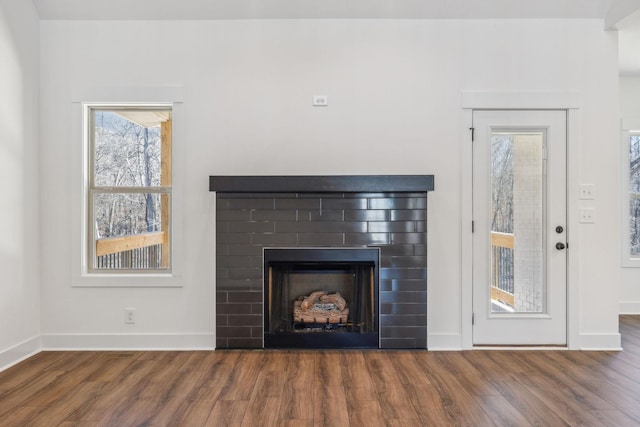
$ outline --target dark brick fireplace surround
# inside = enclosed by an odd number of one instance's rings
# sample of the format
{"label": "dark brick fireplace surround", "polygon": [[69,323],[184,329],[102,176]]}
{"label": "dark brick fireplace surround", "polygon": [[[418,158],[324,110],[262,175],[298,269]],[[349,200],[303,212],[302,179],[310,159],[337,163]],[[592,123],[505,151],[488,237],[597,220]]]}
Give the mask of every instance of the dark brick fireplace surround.
{"label": "dark brick fireplace surround", "polygon": [[216,191],[216,330],[217,348],[263,348],[264,325],[263,310],[263,249],[285,247],[380,248],[379,285],[379,348],[423,349],[427,347],[427,275],[426,224],[427,192],[434,189],[433,175],[411,176],[385,176],[210,176],[210,191]]}

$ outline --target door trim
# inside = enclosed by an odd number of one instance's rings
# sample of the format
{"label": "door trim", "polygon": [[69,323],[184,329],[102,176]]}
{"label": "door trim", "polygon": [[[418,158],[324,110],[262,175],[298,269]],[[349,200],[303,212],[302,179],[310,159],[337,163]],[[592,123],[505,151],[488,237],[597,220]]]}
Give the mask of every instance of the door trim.
{"label": "door trim", "polygon": [[567,241],[571,243],[571,251],[567,251],[567,349],[579,349],[579,277],[578,264],[580,245],[578,229],[579,225],[578,210],[578,166],[577,168],[580,115],[580,100],[578,94],[571,92],[470,92],[462,92],[462,110],[460,132],[461,139],[460,160],[461,178],[460,182],[461,236],[460,248],[461,258],[461,311],[460,315],[461,329],[461,349],[473,349],[472,302],[473,283],[472,246],[473,242],[471,230],[473,200],[472,173],[472,158],[471,133],[473,110],[489,109],[502,110],[520,109],[525,110],[545,109],[552,110],[567,110]]}

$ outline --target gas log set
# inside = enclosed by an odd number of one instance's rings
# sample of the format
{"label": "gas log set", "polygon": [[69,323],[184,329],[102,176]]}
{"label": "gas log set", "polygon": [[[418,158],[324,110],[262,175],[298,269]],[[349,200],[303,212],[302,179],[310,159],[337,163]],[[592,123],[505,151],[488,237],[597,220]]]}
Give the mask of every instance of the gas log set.
{"label": "gas log set", "polygon": [[293,320],[298,324],[325,324],[330,326],[338,324],[342,324],[348,322],[349,309],[345,300],[338,292],[334,293],[329,293],[326,291],[314,291],[310,295],[299,297],[294,301]]}

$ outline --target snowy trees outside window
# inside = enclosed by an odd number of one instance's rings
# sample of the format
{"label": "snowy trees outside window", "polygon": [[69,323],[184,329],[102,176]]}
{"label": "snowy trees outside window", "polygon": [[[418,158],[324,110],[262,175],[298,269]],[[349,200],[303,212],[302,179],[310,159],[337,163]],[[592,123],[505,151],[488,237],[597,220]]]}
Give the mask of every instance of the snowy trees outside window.
{"label": "snowy trees outside window", "polygon": [[170,211],[171,187],[171,106],[88,106],[86,112],[89,146],[88,194],[89,244],[90,270],[109,271],[166,270],[170,268]]}

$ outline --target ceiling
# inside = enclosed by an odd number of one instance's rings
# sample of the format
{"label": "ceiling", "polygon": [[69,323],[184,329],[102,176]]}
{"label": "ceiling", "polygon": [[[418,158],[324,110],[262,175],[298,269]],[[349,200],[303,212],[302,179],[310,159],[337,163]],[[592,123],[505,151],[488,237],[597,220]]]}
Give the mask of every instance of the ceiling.
{"label": "ceiling", "polygon": [[33,0],[42,19],[105,19],[110,20],[131,19],[286,19],[335,18],[401,18],[424,19],[473,19],[496,18],[604,18],[613,2],[629,0],[407,0],[178,0]]}
{"label": "ceiling", "polygon": [[620,29],[620,60],[621,74],[640,75],[640,0],[178,0],[33,0],[41,19],[48,20],[177,20],[276,19],[506,19],[603,19],[606,29]]}

